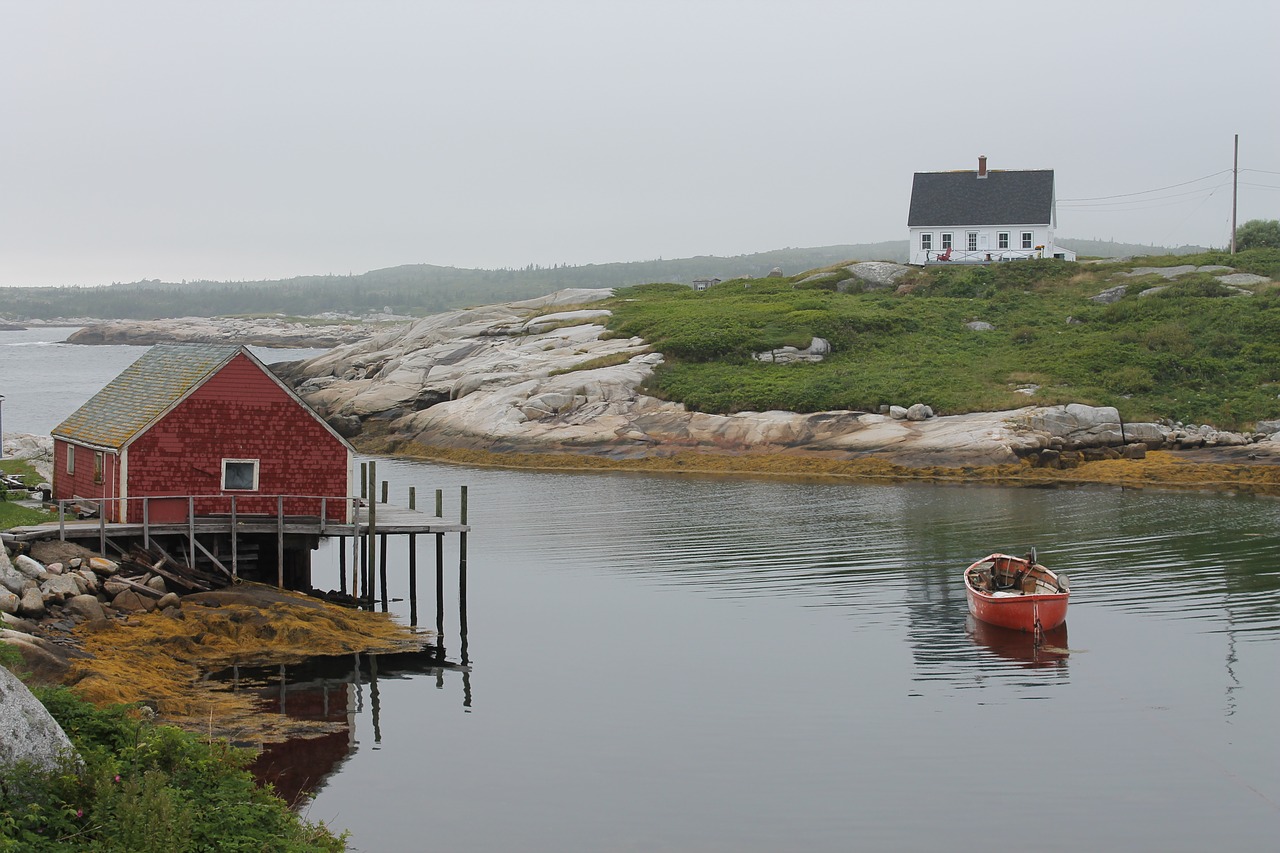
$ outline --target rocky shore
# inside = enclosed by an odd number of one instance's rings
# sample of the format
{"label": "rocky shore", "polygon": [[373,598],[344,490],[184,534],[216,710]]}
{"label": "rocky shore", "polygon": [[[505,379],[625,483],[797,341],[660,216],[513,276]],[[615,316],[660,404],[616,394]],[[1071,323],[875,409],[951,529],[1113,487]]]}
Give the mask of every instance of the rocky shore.
{"label": "rocky shore", "polygon": [[571,290],[537,299],[438,314],[279,370],[343,434],[389,452],[426,455],[443,450],[546,454],[569,453],[616,459],[660,457],[689,452],[716,455],[786,454],[845,459],[872,458],[901,466],[994,466],[1020,463],[1056,469],[1112,458],[1139,458],[1154,449],[1245,448],[1245,458],[1260,464],[1280,462],[1280,422],[1259,425],[1259,430],[1238,434],[1195,424],[1125,423],[1112,407],[1030,405],[1018,410],[937,417],[925,401],[906,401],[878,412],[840,411],[807,414],[779,411],[708,415],[644,394],[643,383],[664,359],[639,338],[611,338],[605,330],[608,311],[592,306],[611,295],[610,290]]}

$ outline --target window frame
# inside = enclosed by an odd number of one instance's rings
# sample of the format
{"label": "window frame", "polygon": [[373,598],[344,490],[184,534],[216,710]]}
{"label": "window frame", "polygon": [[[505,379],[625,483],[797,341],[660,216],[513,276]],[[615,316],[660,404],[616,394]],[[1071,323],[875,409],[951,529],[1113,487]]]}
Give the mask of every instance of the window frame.
{"label": "window frame", "polygon": [[953,243],[953,233],[949,232],[941,232],[941,250],[945,251],[952,248]]}
{"label": "window frame", "polygon": [[998,248],[1002,250],[1006,250],[1010,248],[1010,239],[1011,233],[1007,231],[998,232],[997,236]]}
{"label": "window frame", "polygon": [[1023,231],[1020,235],[1021,249],[1026,250],[1034,248],[1034,232],[1030,231]]}
{"label": "window frame", "polygon": [[65,472],[69,475],[74,475],[75,471],[75,446],[68,443],[65,465]]}
{"label": "window frame", "polygon": [[925,252],[932,251],[933,246],[932,243],[933,234],[930,232],[920,234],[920,250]]}
{"label": "window frame", "polygon": [[102,484],[105,480],[105,453],[102,451],[95,451],[94,460],[94,475],[93,480],[94,484]]}
{"label": "window frame", "polygon": [[966,243],[967,247],[966,251],[970,252],[974,252],[978,251],[979,233],[976,231],[968,231],[966,234]]}
{"label": "window frame", "polygon": [[[223,458],[221,465],[221,478],[220,485],[222,491],[247,492],[259,492],[260,480],[260,459]],[[228,468],[232,465],[252,465],[252,484],[250,488],[234,487],[228,486]]]}

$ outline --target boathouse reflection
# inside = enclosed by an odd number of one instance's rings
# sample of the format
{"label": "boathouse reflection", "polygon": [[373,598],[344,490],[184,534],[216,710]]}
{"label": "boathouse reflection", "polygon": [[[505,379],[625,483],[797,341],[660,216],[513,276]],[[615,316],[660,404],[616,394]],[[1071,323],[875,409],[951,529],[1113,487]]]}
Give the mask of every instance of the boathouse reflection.
{"label": "boathouse reflection", "polygon": [[471,664],[450,660],[444,646],[430,645],[419,651],[312,658],[298,664],[263,667],[234,666],[209,677],[225,682],[230,690],[252,693],[263,713],[279,714],[292,720],[316,725],[315,729],[281,742],[266,743],[249,769],[260,783],[270,783],[284,799],[295,805],[307,801],[361,744],[357,736],[357,717],[368,713],[374,745],[382,742],[379,684],[384,681],[434,675],[437,689],[447,689],[450,673],[456,673],[461,684],[463,708],[472,707]]}

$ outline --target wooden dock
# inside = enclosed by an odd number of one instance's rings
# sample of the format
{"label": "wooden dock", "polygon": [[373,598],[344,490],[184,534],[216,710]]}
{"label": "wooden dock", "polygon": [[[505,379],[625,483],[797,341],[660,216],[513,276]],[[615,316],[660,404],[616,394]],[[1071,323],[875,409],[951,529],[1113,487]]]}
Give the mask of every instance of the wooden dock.
{"label": "wooden dock", "polygon": [[[7,541],[22,542],[56,539],[93,547],[105,557],[111,550],[122,555],[139,546],[145,551],[155,550],[194,570],[200,565],[214,567],[232,582],[245,578],[277,583],[280,588],[311,589],[311,553],[324,538],[338,538],[340,595],[371,608],[380,589],[382,610],[388,609],[387,554],[389,536],[406,536],[412,625],[417,623],[417,593],[416,536],[435,536],[437,614],[442,611],[443,567],[443,541],[446,534],[459,535],[459,601],[465,659],[468,490],[461,486],[458,522],[443,519],[443,492],[436,489],[434,515],[416,509],[416,488],[409,488],[407,508],[388,503],[388,484],[383,480],[378,501],[376,462],[362,463],[360,498],[283,495],[247,495],[255,508],[274,505],[275,513],[238,511],[236,495],[151,496],[110,500],[108,506],[127,519],[131,515],[119,506],[139,501],[142,521],[109,521],[103,506],[88,506],[98,517],[85,519],[77,517],[86,500],[59,500],[57,521],[12,528],[0,535]],[[151,507],[186,507],[180,520],[151,521]],[[197,514],[197,507],[214,499],[224,501],[230,512]],[[285,514],[286,505],[315,506],[317,515]],[[350,576],[346,539],[350,538]]]}
{"label": "wooden dock", "polygon": [[[11,528],[5,537],[20,541],[56,538],[67,542],[116,538],[187,535],[193,530],[196,535],[230,535],[233,527],[231,515],[197,516],[194,520],[175,523],[130,523],[108,522],[103,519],[67,519]],[[314,516],[237,515],[233,529],[239,534],[295,534],[319,536],[361,536],[370,530],[370,512],[368,506],[361,506],[355,523],[340,523]],[[374,512],[377,534],[456,534],[470,531],[470,526],[460,522],[451,522],[418,510],[382,503]]]}

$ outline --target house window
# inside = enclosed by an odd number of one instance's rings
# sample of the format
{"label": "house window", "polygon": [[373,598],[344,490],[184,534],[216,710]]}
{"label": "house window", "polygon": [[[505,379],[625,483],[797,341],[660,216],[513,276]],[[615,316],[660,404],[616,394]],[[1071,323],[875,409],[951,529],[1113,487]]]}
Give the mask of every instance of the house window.
{"label": "house window", "polygon": [[224,459],[222,465],[222,489],[229,491],[256,491],[258,488],[259,460]]}
{"label": "house window", "polygon": [[998,249],[1006,249],[1010,248],[1010,236],[1009,232],[998,232]]}
{"label": "house window", "polygon": [[1025,232],[1021,232],[1021,249],[1033,249],[1033,232]]}
{"label": "house window", "polygon": [[74,474],[75,448],[72,444],[67,446],[66,469],[66,473],[70,475]]}
{"label": "house window", "polygon": [[927,252],[932,249],[932,233],[922,233],[920,236],[920,249]]}
{"label": "house window", "polygon": [[952,248],[952,233],[941,233],[941,247],[944,251]]}
{"label": "house window", "polygon": [[94,476],[93,483],[100,484],[104,482],[104,475],[105,459],[103,451],[96,451],[94,457]]}
{"label": "house window", "polygon": [[978,247],[978,232],[967,232],[967,251],[977,251]]}

